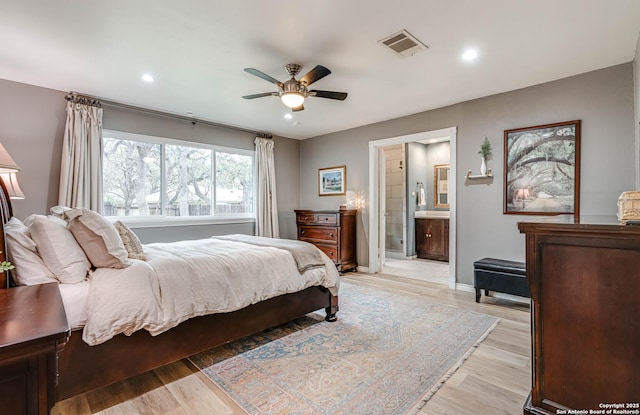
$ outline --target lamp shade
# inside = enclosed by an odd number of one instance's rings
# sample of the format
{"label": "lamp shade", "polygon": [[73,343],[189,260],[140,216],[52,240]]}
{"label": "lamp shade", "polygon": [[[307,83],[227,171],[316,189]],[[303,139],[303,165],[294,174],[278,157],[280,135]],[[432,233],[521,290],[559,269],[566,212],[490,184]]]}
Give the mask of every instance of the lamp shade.
{"label": "lamp shade", "polygon": [[4,183],[10,198],[13,199],[24,199],[25,196],[20,187],[18,183],[16,174],[14,171],[9,173],[0,173],[0,177],[1,177]]}
{"label": "lamp shade", "polygon": [[15,162],[6,150],[2,144],[0,144],[0,173],[16,172],[20,170],[19,166]]}

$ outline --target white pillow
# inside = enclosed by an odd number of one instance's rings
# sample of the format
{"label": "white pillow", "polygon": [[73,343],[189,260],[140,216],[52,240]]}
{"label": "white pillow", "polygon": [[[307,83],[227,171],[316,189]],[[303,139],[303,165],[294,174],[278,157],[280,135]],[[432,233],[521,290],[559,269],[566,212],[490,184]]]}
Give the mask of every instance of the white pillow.
{"label": "white pillow", "polygon": [[95,268],[124,268],[130,265],[128,258],[128,254],[124,246],[119,234],[114,225],[98,213],[85,208],[75,208],[65,212],[65,216],[69,219],[68,228],[71,232]]}
{"label": "white pillow", "polygon": [[84,281],[90,268],[90,264],[84,252],[71,233],[66,227],[66,221],[55,217],[40,215],[31,215],[23,221],[28,227],[32,238],[43,261],[61,283],[75,283]]}
{"label": "white pillow", "polygon": [[38,254],[36,247],[36,243],[32,240],[29,230],[19,219],[12,217],[8,223],[4,227],[6,239],[8,260],[16,267],[11,272],[12,278],[17,285],[33,285],[52,282],[58,282],[54,275],[46,266]]}

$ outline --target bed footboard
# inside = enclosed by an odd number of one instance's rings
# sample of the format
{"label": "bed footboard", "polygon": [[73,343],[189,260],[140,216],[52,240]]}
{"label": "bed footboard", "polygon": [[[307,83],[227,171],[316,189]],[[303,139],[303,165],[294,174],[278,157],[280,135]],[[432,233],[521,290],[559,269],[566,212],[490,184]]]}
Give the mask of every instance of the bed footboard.
{"label": "bed footboard", "polygon": [[338,296],[332,296],[328,289],[315,286],[296,293],[287,294],[264,301],[230,313],[215,314],[193,318],[182,323],[171,330],[154,337],[145,331],[139,331],[130,336],[121,334],[102,344],[95,346],[88,346],[82,339],[82,331],[73,331],[70,340],[59,354],[59,382],[57,390],[57,400],[62,400],[93,389],[123,380],[214,347],[287,322],[319,309],[324,309],[327,313],[326,321],[335,321],[338,308]]}

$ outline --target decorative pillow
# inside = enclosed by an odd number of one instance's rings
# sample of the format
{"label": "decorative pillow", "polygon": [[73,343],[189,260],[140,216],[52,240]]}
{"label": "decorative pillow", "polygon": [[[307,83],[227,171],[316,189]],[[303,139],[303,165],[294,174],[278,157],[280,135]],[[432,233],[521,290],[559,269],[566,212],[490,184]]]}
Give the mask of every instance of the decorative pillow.
{"label": "decorative pillow", "polygon": [[33,241],[35,242],[37,250],[44,263],[61,283],[75,283],[84,281],[91,266],[84,252],[68,229],[64,220],[52,216],[36,215],[31,215],[23,221],[28,227]]}
{"label": "decorative pillow", "polygon": [[126,250],[128,254],[128,258],[141,260],[146,262],[146,257],[144,253],[142,245],[139,239],[135,233],[128,227],[120,221],[115,221],[114,226],[118,232]]}
{"label": "decorative pillow", "polygon": [[99,268],[124,268],[130,265],[127,252],[119,235],[112,223],[107,220],[98,213],[85,208],[76,208],[65,212],[65,216],[69,219],[68,226],[69,229],[94,267]]}
{"label": "decorative pillow", "polygon": [[17,285],[33,285],[51,282],[58,282],[54,275],[46,266],[38,254],[35,243],[32,239],[28,228],[18,219],[13,216],[4,227],[6,239],[7,253],[8,259],[16,267],[11,272],[12,278]]}

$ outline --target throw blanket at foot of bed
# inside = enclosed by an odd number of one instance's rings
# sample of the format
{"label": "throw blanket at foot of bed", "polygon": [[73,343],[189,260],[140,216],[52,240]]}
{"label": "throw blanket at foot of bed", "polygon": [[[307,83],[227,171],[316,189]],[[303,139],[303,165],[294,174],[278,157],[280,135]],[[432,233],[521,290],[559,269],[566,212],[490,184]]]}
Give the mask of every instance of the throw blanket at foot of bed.
{"label": "throw blanket at foot of bed", "polygon": [[87,308],[87,321],[83,333],[83,340],[90,345],[99,344],[120,333],[130,334],[138,329],[145,329],[153,335],[159,334],[190,318],[207,314],[229,312],[284,294],[301,291],[310,286],[323,286],[329,289],[333,295],[337,295],[338,273],[332,261],[327,256],[321,256],[323,266],[308,269],[300,274],[297,265],[289,251],[278,248],[211,238],[198,240],[150,244],[143,246],[148,262],[135,261],[134,265],[124,269],[98,269],[92,273]]}
{"label": "throw blanket at foot of bed", "polygon": [[241,234],[232,234],[234,235],[216,236],[211,238],[245,243],[258,246],[279,248],[290,252],[297,264],[299,272],[302,273],[309,269],[324,267],[325,263],[322,251],[313,245],[304,241],[253,236]]}

